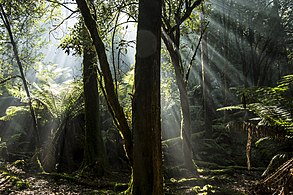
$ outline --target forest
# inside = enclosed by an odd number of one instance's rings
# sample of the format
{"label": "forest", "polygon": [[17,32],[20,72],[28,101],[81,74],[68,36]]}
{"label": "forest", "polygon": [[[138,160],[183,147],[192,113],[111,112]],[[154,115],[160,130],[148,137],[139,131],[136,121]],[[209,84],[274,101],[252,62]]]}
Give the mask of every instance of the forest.
{"label": "forest", "polygon": [[155,195],[206,194],[232,195],[293,194],[293,1],[287,0],[93,0],[0,0],[0,194],[114,194]]}

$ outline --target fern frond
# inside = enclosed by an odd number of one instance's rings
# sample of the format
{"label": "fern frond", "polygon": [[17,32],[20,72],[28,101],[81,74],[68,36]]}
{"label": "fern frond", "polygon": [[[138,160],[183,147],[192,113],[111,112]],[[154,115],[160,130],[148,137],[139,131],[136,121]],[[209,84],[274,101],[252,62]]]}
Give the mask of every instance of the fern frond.
{"label": "fern frond", "polygon": [[259,116],[261,120],[260,119],[259,125],[276,126],[289,127],[293,125],[292,117],[290,112],[284,108],[283,108],[276,106],[268,106],[261,103],[253,103],[255,104],[251,104],[247,105],[248,109],[252,112]]}
{"label": "fern frond", "polygon": [[29,107],[27,106],[9,106],[6,110],[5,116],[1,117],[0,120],[6,121],[10,120],[15,116],[19,114],[28,113],[29,111]]}
{"label": "fern frond", "polygon": [[243,106],[241,105],[236,105],[232,106],[228,106],[216,109],[218,110],[216,111],[224,111],[239,110],[244,110]]}

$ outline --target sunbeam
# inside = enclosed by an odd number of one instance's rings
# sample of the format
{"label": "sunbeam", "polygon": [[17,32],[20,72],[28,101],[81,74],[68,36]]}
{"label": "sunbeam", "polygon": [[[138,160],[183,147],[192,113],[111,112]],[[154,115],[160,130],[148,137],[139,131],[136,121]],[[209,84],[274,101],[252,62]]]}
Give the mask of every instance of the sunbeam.
{"label": "sunbeam", "polygon": [[138,0],[119,1],[115,0],[42,0],[34,1],[0,0],[0,194],[196,194],[290,194],[293,190],[292,170],[293,132],[292,100],[293,72],[293,7],[292,0]]}

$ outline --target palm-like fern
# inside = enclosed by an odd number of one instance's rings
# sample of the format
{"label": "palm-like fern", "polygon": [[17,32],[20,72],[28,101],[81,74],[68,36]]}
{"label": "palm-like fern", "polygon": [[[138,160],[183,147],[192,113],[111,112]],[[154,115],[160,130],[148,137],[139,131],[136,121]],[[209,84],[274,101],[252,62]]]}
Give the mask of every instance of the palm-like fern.
{"label": "palm-like fern", "polygon": [[[55,163],[56,155],[60,153],[60,142],[64,141],[62,136],[63,132],[71,121],[75,119],[77,115],[83,112],[83,94],[82,83],[71,80],[67,78],[61,78],[61,75],[65,75],[67,70],[61,69],[55,69],[50,71],[44,70],[38,73],[36,82],[31,85],[31,92],[33,101],[33,105],[38,119],[40,133],[42,138],[42,142],[47,150],[43,152],[43,163],[49,158],[51,162]],[[26,104],[26,100],[21,88],[13,87],[8,90],[12,95],[24,103],[19,106],[10,106],[6,111],[6,115],[0,118],[0,120],[4,120],[8,121],[13,119],[15,116],[29,114],[29,110]]]}
{"label": "palm-like fern", "polygon": [[50,171],[55,169],[55,165],[59,163],[58,162],[60,158],[61,152],[65,139],[65,132],[67,128],[70,124],[77,116],[83,112],[84,105],[83,98],[83,93],[82,84],[83,83],[79,82],[68,81],[60,84],[53,82],[48,82],[39,87],[35,83],[35,99],[38,106],[37,107],[39,119],[45,124],[51,124],[51,134],[50,139],[46,138],[47,140],[44,144],[45,146],[41,156],[43,157],[41,160],[45,169]]}
{"label": "palm-like fern", "polygon": [[283,77],[276,87],[264,87],[244,89],[236,89],[236,93],[240,96],[244,96],[246,100],[245,105],[241,104],[233,106],[229,106],[218,109],[218,111],[225,110],[246,110],[249,112],[254,114],[254,120],[258,121],[258,126],[282,127],[287,133],[292,134],[293,132],[293,105],[292,101],[293,85],[293,75],[288,75]]}
{"label": "palm-like fern", "polygon": [[[293,87],[293,75],[288,75],[283,77],[276,87],[265,87],[245,89],[236,89],[236,92],[244,98],[245,98],[245,101],[238,105],[225,107],[217,110],[244,110],[248,112],[253,114],[253,117],[246,119],[244,127],[244,129],[248,131],[248,139],[246,148],[246,152],[248,169],[250,168],[250,156],[252,140],[252,135],[254,134],[258,135],[259,141],[256,143],[259,144],[264,140],[268,140],[262,138],[266,137],[270,139],[282,140],[280,144],[286,145],[290,145],[293,140],[293,103],[292,99]],[[279,152],[287,155],[288,157],[288,152],[284,150]],[[289,155],[289,157],[292,156],[292,151]],[[288,148],[288,146],[280,148]],[[255,125],[255,121],[257,122]]]}

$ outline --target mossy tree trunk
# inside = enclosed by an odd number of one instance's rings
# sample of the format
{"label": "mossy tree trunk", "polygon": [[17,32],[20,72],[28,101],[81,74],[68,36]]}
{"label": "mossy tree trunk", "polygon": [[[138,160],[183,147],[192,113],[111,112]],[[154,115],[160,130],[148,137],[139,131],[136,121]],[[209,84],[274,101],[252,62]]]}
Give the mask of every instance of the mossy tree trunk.
{"label": "mossy tree trunk", "polygon": [[104,174],[106,163],[106,158],[105,149],[102,137],[100,125],[99,120],[99,95],[97,77],[97,55],[92,46],[92,44],[87,30],[84,26],[83,34],[84,38],[83,53],[83,81],[84,95],[85,117],[85,133],[84,154],[84,158],[82,168],[88,171],[93,171],[96,175],[101,176]]}
{"label": "mossy tree trunk", "polygon": [[136,55],[135,78],[135,91],[133,101],[133,135],[134,141],[133,188],[132,193],[136,195],[158,195],[163,194],[162,160],[161,141],[160,102],[160,61],[161,39],[161,0],[139,0],[139,11],[137,36]]}
{"label": "mossy tree trunk", "polygon": [[105,96],[108,104],[108,108],[113,117],[114,122],[116,126],[119,130],[125,142],[124,147],[131,165],[133,161],[132,154],[133,156],[133,147],[132,134],[126,118],[123,109],[120,104],[118,99],[118,95],[116,94],[113,80],[106,52],[105,46],[100,36],[98,31],[96,22],[91,14],[89,7],[86,0],[76,0],[76,2],[84,20],[86,26],[89,32],[95,49],[98,56],[101,71],[101,75],[103,79],[104,88]]}

